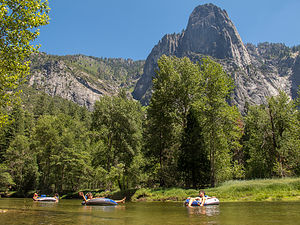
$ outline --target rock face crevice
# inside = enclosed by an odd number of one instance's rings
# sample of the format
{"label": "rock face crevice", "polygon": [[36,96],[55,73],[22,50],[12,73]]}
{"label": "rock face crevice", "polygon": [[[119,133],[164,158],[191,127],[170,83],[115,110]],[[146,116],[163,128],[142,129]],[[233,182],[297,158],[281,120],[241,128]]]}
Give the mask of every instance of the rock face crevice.
{"label": "rock face crevice", "polygon": [[242,112],[246,101],[247,102],[254,104],[261,104],[265,102],[267,96],[278,94],[279,90],[283,90],[292,97],[295,97],[295,91],[300,83],[300,63],[297,51],[291,49],[282,44],[276,44],[262,43],[257,46],[250,44],[244,45],[236,28],[230,19],[226,11],[212,4],[206,4],[196,7],[190,16],[186,30],[180,34],[165,35],[159,43],[155,46],[145,62],[144,71],[133,92],[133,97],[144,104],[148,104],[151,98],[152,80],[155,75],[155,71],[157,69],[157,61],[163,54],[181,57],[187,56],[194,62],[199,60],[204,56],[209,56],[222,65],[226,72],[232,76],[236,87],[233,94],[231,103],[237,105]]}

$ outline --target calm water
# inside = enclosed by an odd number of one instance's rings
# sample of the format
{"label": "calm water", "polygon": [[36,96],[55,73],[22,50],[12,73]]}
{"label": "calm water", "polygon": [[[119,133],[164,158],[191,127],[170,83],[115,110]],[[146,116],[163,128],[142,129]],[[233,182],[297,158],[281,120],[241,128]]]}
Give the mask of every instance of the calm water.
{"label": "calm water", "polygon": [[300,202],[270,202],[264,203],[260,202],[250,203],[222,203],[218,206],[196,207],[192,209],[184,207],[182,203],[163,203],[159,202],[147,203],[127,203],[122,206],[81,206],[81,200],[61,200],[58,204],[54,203],[40,203],[34,202],[30,199],[8,199],[2,198],[0,201],[0,224],[71,224],[75,225],[80,224],[94,224],[117,225],[127,224],[140,225],[186,224],[190,225],[201,224],[222,224],[226,225],[245,224],[300,224]]}

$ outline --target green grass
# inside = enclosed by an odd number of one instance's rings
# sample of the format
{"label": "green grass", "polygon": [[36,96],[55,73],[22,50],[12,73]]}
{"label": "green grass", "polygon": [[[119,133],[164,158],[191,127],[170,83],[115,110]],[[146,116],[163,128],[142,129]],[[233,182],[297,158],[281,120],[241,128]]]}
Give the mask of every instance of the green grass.
{"label": "green grass", "polygon": [[[283,179],[261,179],[245,181],[229,181],[224,183],[217,187],[205,189],[207,195],[212,196],[216,196],[219,200],[223,202],[236,201],[285,201],[300,200],[300,178],[287,178]],[[197,196],[199,190],[189,189],[174,188],[162,189],[151,189],[143,188],[136,191],[134,195],[131,198],[132,201],[183,201],[189,196]]]}
{"label": "green grass", "polygon": [[225,201],[242,201],[240,200],[249,201],[263,201],[286,200],[300,200],[300,178],[287,178],[283,179],[264,179],[245,181],[229,181],[224,183],[218,187],[205,190],[211,195],[218,196],[219,199]]}
{"label": "green grass", "polygon": [[162,188],[156,189],[149,189],[143,188],[138,190],[137,190],[133,196],[131,198],[132,201],[145,201],[143,200],[150,201],[182,201],[188,197],[189,196],[193,196],[197,194],[197,190],[192,189],[184,190],[186,189],[176,188],[170,188],[166,189]]}

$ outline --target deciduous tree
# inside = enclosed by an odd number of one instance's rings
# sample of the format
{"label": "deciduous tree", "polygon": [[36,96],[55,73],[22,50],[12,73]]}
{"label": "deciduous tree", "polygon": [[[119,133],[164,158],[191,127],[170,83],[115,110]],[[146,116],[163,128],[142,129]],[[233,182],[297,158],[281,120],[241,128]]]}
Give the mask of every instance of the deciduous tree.
{"label": "deciduous tree", "polygon": [[[129,169],[135,156],[139,154],[141,149],[142,125],[143,112],[139,103],[135,101],[127,99],[124,91],[121,91],[118,96],[108,97],[110,96],[105,96],[96,102],[92,116],[92,130],[100,135],[93,140],[97,143],[98,149],[95,153],[101,155],[103,159],[95,159],[101,167],[105,169],[110,174],[112,167],[114,170],[123,171],[123,175],[118,178],[119,186],[121,189],[128,188],[130,178],[128,177]],[[102,143],[99,142],[101,139]]]}
{"label": "deciduous tree", "polygon": [[5,108],[10,104],[14,97],[18,92],[15,91],[26,76],[28,76],[30,70],[29,65],[30,63],[28,59],[31,54],[37,51],[39,46],[30,43],[37,38],[39,34],[38,26],[39,27],[47,24],[49,19],[48,15],[49,9],[47,0],[1,0],[0,3],[0,127],[5,122],[7,118],[3,110]]}

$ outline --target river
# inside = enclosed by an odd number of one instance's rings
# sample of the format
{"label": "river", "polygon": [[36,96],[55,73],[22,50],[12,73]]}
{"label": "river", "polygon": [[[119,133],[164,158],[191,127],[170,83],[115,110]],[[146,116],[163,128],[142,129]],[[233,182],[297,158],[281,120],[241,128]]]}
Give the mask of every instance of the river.
{"label": "river", "polygon": [[155,225],[174,224],[203,225],[219,224],[230,225],[273,224],[300,224],[300,202],[248,202],[222,203],[218,206],[195,207],[191,209],[184,207],[182,202],[140,202],[134,203],[128,202],[120,206],[82,206],[80,200],[62,200],[58,203],[44,203],[34,202],[30,199],[2,198],[0,201],[0,224],[63,224],[83,225],[92,224],[119,225]]}

